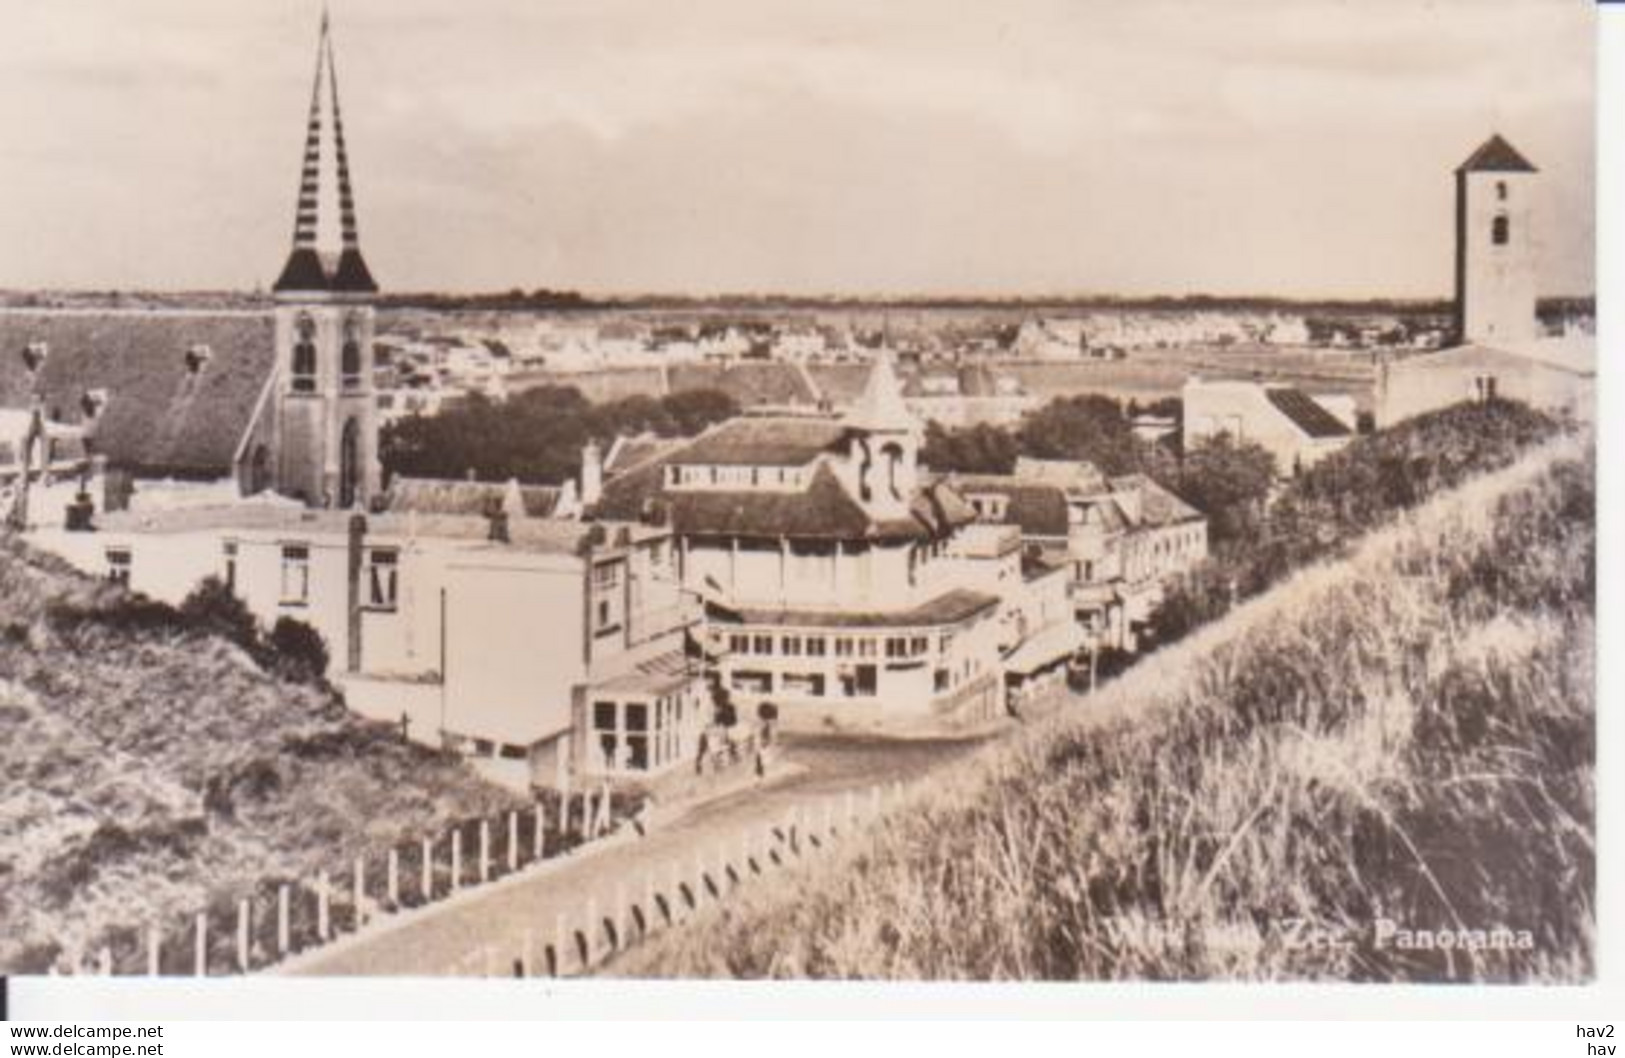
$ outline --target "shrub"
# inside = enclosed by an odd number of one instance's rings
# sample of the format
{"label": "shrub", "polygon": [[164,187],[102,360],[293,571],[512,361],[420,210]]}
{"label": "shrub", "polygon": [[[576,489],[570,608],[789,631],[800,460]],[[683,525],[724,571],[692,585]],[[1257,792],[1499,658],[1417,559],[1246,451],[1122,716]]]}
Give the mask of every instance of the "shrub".
{"label": "shrub", "polygon": [[260,631],[256,619],[239,597],[218,577],[208,576],[183,600],[179,612],[198,628],[221,636],[253,652],[260,644]]}
{"label": "shrub", "polygon": [[284,678],[297,682],[315,683],[323,680],[329,660],[327,645],[319,632],[305,622],[284,616],[278,619],[267,641],[272,669]]}

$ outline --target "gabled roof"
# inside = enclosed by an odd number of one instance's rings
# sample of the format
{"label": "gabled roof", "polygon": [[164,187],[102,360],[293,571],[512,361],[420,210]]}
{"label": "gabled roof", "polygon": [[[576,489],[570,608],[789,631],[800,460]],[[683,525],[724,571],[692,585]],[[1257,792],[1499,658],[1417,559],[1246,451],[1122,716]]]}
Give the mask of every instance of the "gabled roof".
{"label": "gabled roof", "polygon": [[761,405],[814,405],[819,397],[810,387],[807,378],[792,364],[773,361],[740,363],[723,366],[708,364],[674,364],[668,370],[669,391],[674,393],[700,389],[720,390],[732,397],[742,407]]}
{"label": "gabled roof", "polygon": [[662,438],[650,433],[631,437],[618,437],[604,458],[603,472],[606,477],[612,477],[629,471],[651,460],[660,458],[686,445],[689,441],[684,438]]}
{"label": "gabled roof", "polygon": [[1539,171],[1499,134],[1494,134],[1474,151],[1457,169],[1457,173],[1490,171],[1505,172],[1534,172]]}
{"label": "gabled roof", "polygon": [[[106,390],[106,404],[86,431],[91,450],[107,457],[110,463],[148,476],[219,477],[231,473],[237,449],[251,423],[258,400],[274,368],[274,320],[267,314],[121,311],[0,311],[0,407],[27,408],[37,394],[48,418],[67,423],[86,423],[86,395],[93,390]],[[22,354],[32,343],[43,343],[48,353],[36,372],[29,372]],[[210,352],[195,373],[187,371],[187,353],[202,346]]]}
{"label": "gabled roof", "polygon": [[1202,512],[1192,506],[1145,474],[1138,473],[1111,478],[1108,484],[1112,493],[1138,492],[1140,496],[1139,513],[1139,524],[1148,526],[1157,527],[1204,519]]}
{"label": "gabled roof", "polygon": [[1352,432],[1349,427],[1311,397],[1294,387],[1265,387],[1265,396],[1271,404],[1290,420],[1307,436],[1316,439],[1347,436]]}
{"label": "gabled roof", "polygon": [[888,350],[882,350],[875,358],[863,391],[845,413],[845,422],[852,428],[869,431],[893,431],[913,429],[917,424],[915,418],[904,402],[902,390],[894,369],[892,356]]}
{"label": "gabled roof", "polygon": [[1069,531],[1067,496],[1064,489],[1052,483],[1023,481],[1007,475],[952,474],[945,479],[960,495],[973,498],[979,495],[996,495],[1004,498],[1006,502],[1004,522],[1019,526],[1024,536],[1065,537]]}
{"label": "gabled roof", "polygon": [[831,418],[807,418],[792,416],[739,416],[714,425],[689,444],[667,456],[669,462],[687,465],[803,466],[824,453],[835,449],[848,433],[843,423]]}

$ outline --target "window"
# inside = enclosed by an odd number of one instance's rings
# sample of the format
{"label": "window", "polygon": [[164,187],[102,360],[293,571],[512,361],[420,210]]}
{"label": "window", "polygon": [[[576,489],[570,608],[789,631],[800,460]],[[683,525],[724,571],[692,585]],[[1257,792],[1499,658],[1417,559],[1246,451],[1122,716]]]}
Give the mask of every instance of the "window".
{"label": "window", "polygon": [[750,653],[750,639],[747,635],[739,634],[733,634],[729,636],[729,647],[731,652],[739,654],[746,654]]}
{"label": "window", "polygon": [[926,654],[928,650],[928,637],[924,636],[916,636],[911,639],[910,644],[910,653],[914,656],[920,656]]}
{"label": "window", "polygon": [[650,767],[649,748],[649,721],[647,704],[628,702],[625,707],[625,723],[627,750],[626,767],[631,770],[645,771]]}
{"label": "window", "polygon": [[304,605],[309,601],[310,578],[310,552],[307,545],[287,545],[282,548],[281,579],[281,601],[283,605]]}
{"label": "window", "polygon": [[620,563],[602,563],[594,566],[593,573],[594,587],[599,590],[611,590],[619,584]]}
{"label": "window", "polygon": [[363,362],[361,347],[363,334],[359,318],[352,316],[345,323],[345,335],[340,358],[342,385],[346,388],[356,388],[362,384]]}
{"label": "window", "polygon": [[301,314],[296,323],[296,339],[293,349],[290,370],[290,387],[293,392],[307,393],[316,392],[316,380],[317,360],[315,343],[316,323],[308,314]]}
{"label": "window", "polygon": [[126,587],[130,584],[133,555],[129,548],[108,548],[105,553],[107,566],[107,579],[111,582]]}
{"label": "window", "polygon": [[1507,200],[1508,194],[1508,184],[1504,181],[1498,181],[1496,187],[1497,199],[1503,201]]}
{"label": "window", "polygon": [[398,589],[398,550],[378,548],[370,550],[367,557],[366,574],[367,606],[374,610],[394,611],[397,605]]}
{"label": "window", "polygon": [[800,656],[802,652],[802,639],[798,636],[787,636],[781,638],[781,651],[784,656]]}
{"label": "window", "polygon": [[835,653],[837,657],[849,657],[853,655],[854,649],[854,644],[852,638],[843,637],[835,639]]}
{"label": "window", "polygon": [[826,653],[826,641],[824,637],[820,636],[807,637],[806,644],[806,652],[809,657],[823,657]]}
{"label": "window", "polygon": [[773,653],[773,637],[770,635],[756,635],[754,638],[754,653],[765,656],[771,656]]}
{"label": "window", "polygon": [[858,651],[858,657],[871,658],[876,656],[877,649],[875,640],[865,638],[857,641]]}
{"label": "window", "polygon": [[1505,245],[1509,242],[1510,228],[1509,218],[1504,214],[1499,214],[1492,220],[1492,242],[1496,245]]}
{"label": "window", "polygon": [[886,640],[886,657],[890,659],[903,658],[907,656],[908,641],[902,637],[891,637]]}

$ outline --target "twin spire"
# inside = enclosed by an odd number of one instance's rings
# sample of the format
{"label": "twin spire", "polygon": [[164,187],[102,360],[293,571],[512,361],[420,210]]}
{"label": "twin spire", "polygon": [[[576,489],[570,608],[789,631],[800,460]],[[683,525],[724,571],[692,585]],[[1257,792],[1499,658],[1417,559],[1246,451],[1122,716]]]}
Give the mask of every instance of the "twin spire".
{"label": "twin spire", "polygon": [[374,293],[378,288],[361,254],[339,102],[338,86],[328,16],[324,9],[321,26],[293,238],[293,247],[274,289],[277,293],[292,292]]}

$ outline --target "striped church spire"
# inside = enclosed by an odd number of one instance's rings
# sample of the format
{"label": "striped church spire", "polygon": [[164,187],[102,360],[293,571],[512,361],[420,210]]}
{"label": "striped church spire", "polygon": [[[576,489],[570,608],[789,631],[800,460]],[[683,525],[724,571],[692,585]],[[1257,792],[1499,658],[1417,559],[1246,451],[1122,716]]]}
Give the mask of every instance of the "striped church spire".
{"label": "striped church spire", "polygon": [[319,38],[291,252],[274,290],[278,292],[316,292],[371,293],[378,290],[361,253],[340,108],[336,69],[328,16],[324,9]]}

